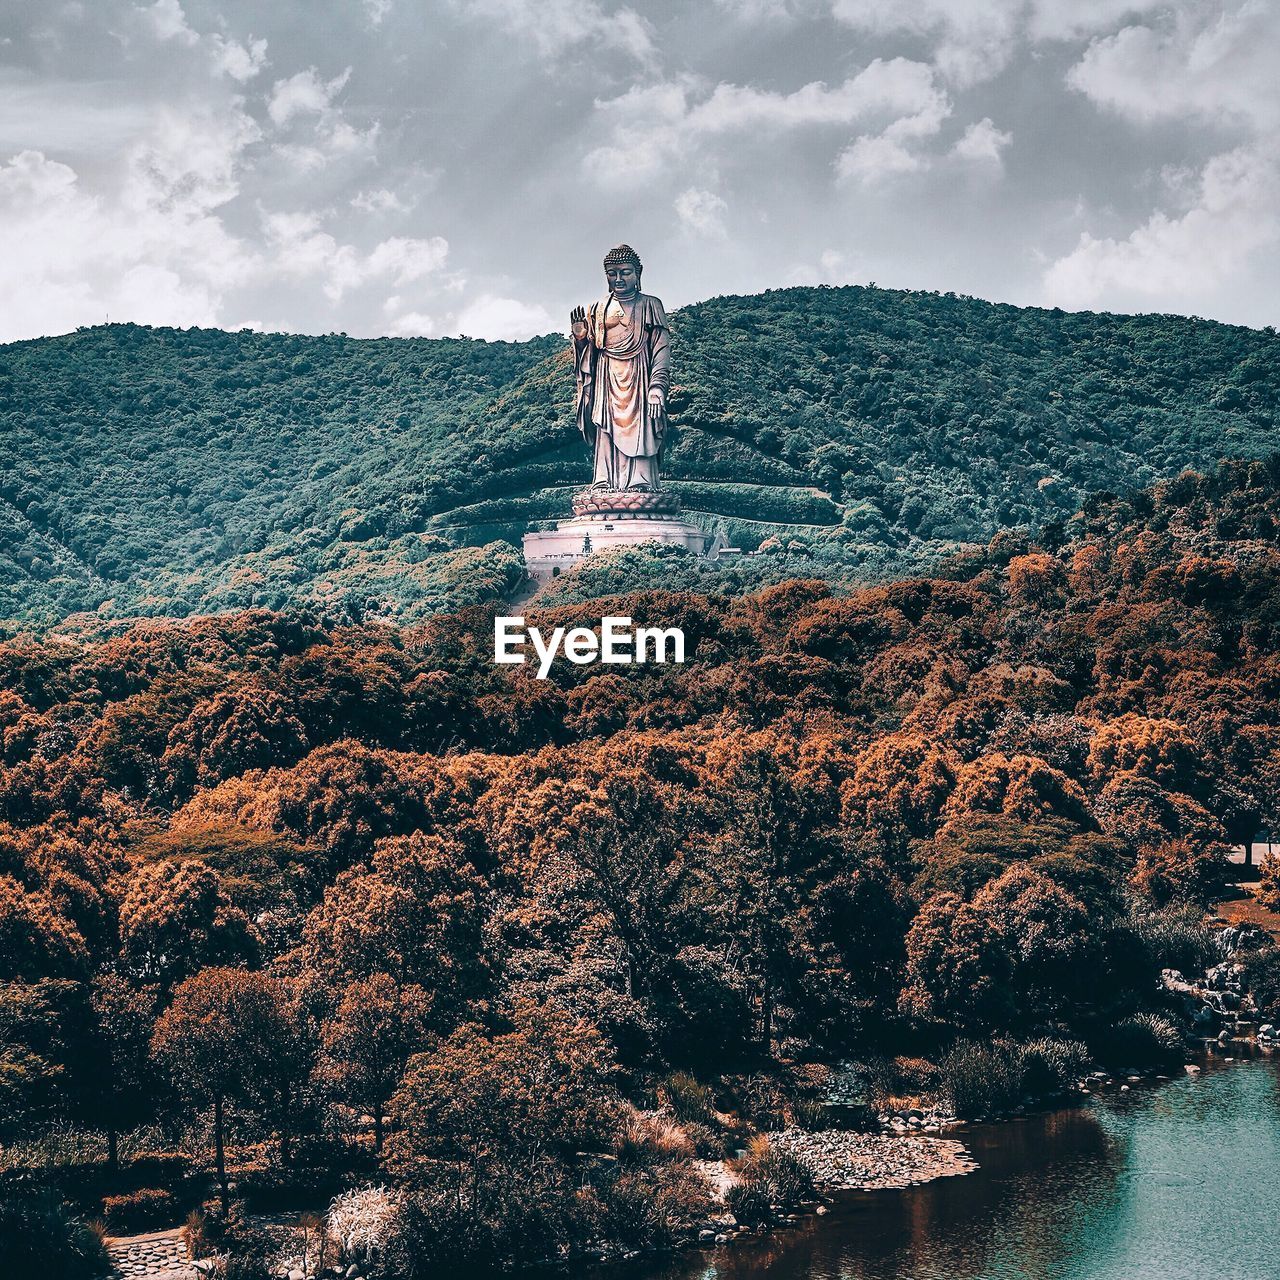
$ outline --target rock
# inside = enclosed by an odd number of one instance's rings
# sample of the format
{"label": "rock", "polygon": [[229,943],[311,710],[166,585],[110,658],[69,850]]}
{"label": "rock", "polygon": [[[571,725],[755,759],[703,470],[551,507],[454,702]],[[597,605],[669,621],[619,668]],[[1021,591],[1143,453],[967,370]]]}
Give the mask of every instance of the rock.
{"label": "rock", "polygon": [[1187,1074],[1197,1074],[1201,1072],[1201,1067],[1196,1064],[1185,1064],[1184,1069]]}
{"label": "rock", "polygon": [[826,1215],[829,1211],[826,1205],[818,1205],[814,1212],[819,1216]]}
{"label": "rock", "polygon": [[715,1243],[718,1245],[722,1245],[727,1243],[729,1239],[728,1235],[724,1233],[720,1233],[715,1236]]}
{"label": "rock", "polygon": [[347,1269],[345,1273],[347,1280],[354,1280],[362,1274],[357,1264],[351,1264]]}
{"label": "rock", "polygon": [[1127,1092],[1131,1091],[1131,1087],[1127,1084],[1120,1086],[1120,1092]]}
{"label": "rock", "polygon": [[705,1229],[699,1231],[698,1238],[699,1242],[705,1243],[714,1241],[715,1237],[715,1232]]}
{"label": "rock", "polygon": [[307,1280],[305,1273],[300,1268],[296,1268],[288,1272],[288,1280]]}

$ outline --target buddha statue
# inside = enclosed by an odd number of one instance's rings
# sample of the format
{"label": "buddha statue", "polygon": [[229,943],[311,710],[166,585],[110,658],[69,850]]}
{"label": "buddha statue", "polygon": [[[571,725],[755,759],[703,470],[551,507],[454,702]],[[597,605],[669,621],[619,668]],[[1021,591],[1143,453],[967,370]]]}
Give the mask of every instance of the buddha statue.
{"label": "buddha statue", "polygon": [[667,423],[670,347],[668,322],[660,299],[640,291],[642,264],[636,251],[622,243],[607,253],[603,261],[609,295],[585,308],[576,306],[570,316],[575,355],[578,426],[593,454],[593,490],[657,491],[661,451]]}

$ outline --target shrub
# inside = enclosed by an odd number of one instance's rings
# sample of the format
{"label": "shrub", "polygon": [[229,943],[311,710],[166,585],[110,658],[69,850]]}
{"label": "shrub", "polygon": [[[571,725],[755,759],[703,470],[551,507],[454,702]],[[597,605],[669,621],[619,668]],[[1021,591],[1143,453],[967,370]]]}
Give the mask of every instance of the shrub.
{"label": "shrub", "polygon": [[644,1117],[636,1116],[626,1125],[612,1144],[614,1152],[622,1166],[644,1167],[692,1157],[696,1148],[687,1133],[678,1126],[660,1117]]}
{"label": "shrub", "polygon": [[186,1247],[188,1255],[192,1260],[199,1260],[216,1251],[209,1235],[206,1214],[200,1210],[194,1210],[188,1214],[180,1233],[181,1238]]}
{"label": "shrub", "polygon": [[873,1104],[880,1109],[898,1109],[898,1104],[907,1100],[914,1101],[938,1093],[943,1087],[943,1075],[938,1065],[924,1058],[900,1056],[892,1059],[876,1059],[866,1068],[867,1092]]}
{"label": "shrub", "polygon": [[246,1168],[235,1175],[236,1190],[252,1212],[273,1212],[322,1203],[334,1195],[341,1188],[342,1178],[336,1167],[316,1168],[271,1166]]}
{"label": "shrub", "polygon": [[275,1248],[275,1243],[271,1236],[246,1218],[244,1202],[232,1202],[230,1214],[223,1216],[216,1202],[208,1202],[204,1210],[190,1213],[182,1229],[182,1236],[192,1257],[208,1257],[218,1253],[245,1258],[258,1255],[269,1259]]}
{"label": "shrub", "polygon": [[1087,1071],[1090,1061],[1089,1049],[1081,1042],[1047,1038],[1039,1038],[1022,1045],[1022,1087],[1025,1092],[1038,1095],[1064,1090],[1080,1079]]}
{"label": "shrub", "polygon": [[342,1258],[348,1262],[365,1261],[383,1254],[394,1230],[399,1198],[383,1185],[344,1192],[330,1203],[326,1216],[327,1231],[340,1250]]}
{"label": "shrub", "polygon": [[218,1280],[277,1280],[277,1274],[273,1268],[273,1260],[265,1253],[227,1255],[218,1261],[214,1274]]}
{"label": "shrub", "polygon": [[743,1117],[759,1130],[773,1131],[783,1129],[786,1123],[785,1115],[789,1100],[787,1090],[776,1078],[763,1074],[754,1074],[740,1079],[736,1091],[739,1109]]}
{"label": "shrub", "polygon": [[1190,903],[1206,908],[1219,899],[1224,892],[1228,852],[1227,846],[1215,843],[1200,844],[1184,840],[1177,840],[1143,851],[1130,879],[1133,888],[1160,906],[1176,903]]}
{"label": "shrub", "polygon": [[103,1201],[104,1216],[110,1230],[116,1234],[126,1234],[146,1231],[171,1224],[178,1215],[178,1203],[172,1192],[157,1188],[143,1188],[128,1194],[106,1197]]}
{"label": "shrub", "polygon": [[1131,1066],[1138,1069],[1152,1069],[1181,1061],[1184,1051],[1183,1034],[1176,1025],[1161,1015],[1150,1013],[1139,1013],[1126,1018],[1117,1024],[1100,1044],[1098,1056],[1112,1068]]}
{"label": "shrub", "polygon": [[597,1216],[595,1233],[623,1248],[665,1247],[690,1234],[692,1230],[711,1211],[711,1190],[706,1178],[688,1164],[676,1163],[645,1171],[623,1171],[618,1177],[608,1180],[596,1190]]}
{"label": "shrub", "polygon": [[966,1118],[978,1118],[1007,1110],[1019,1102],[1023,1093],[1023,1056],[1020,1046],[1011,1041],[997,1040],[987,1044],[960,1042],[947,1053],[940,1064],[942,1082],[957,1115]]}
{"label": "shrub", "polygon": [[700,1158],[718,1159],[735,1150],[737,1144],[732,1134],[719,1128],[704,1124],[686,1123],[683,1127],[685,1135],[693,1148],[693,1153]]}
{"label": "shrub", "polygon": [[397,1280],[434,1280],[441,1272],[471,1275],[508,1266],[516,1257],[524,1260],[557,1256],[584,1240],[595,1216],[589,1197],[582,1196],[580,1181],[558,1162],[544,1160],[490,1174],[478,1201],[448,1178],[404,1197],[381,1267],[382,1273]]}
{"label": "shrub", "polygon": [[676,1072],[666,1078],[662,1086],[667,1105],[679,1120],[702,1124],[715,1124],[716,1114],[712,1091],[686,1072]]}
{"label": "shrub", "polygon": [[143,1151],[132,1157],[128,1163],[127,1171],[131,1180],[169,1191],[177,1195],[183,1190],[191,1175],[192,1163],[189,1157],[179,1152],[167,1151]]}
{"label": "shrub", "polygon": [[1252,994],[1262,1020],[1274,1023],[1280,1016],[1280,947],[1271,946],[1247,953],[1240,958],[1246,972],[1244,978],[1247,988]]}
{"label": "shrub", "polygon": [[31,1277],[41,1280],[92,1280],[106,1272],[108,1259],[100,1237],[82,1220],[74,1215],[57,1194],[50,1189],[6,1186],[0,1190],[0,1276]]}
{"label": "shrub", "polygon": [[1149,957],[1152,968],[1157,971],[1167,967],[1189,975],[1199,973],[1218,961],[1211,933],[1204,921],[1202,912],[1192,906],[1173,906],[1157,911],[1136,911],[1131,918],[1131,928]]}
{"label": "shrub", "polygon": [[739,1179],[726,1196],[726,1202],[732,1212],[744,1222],[758,1222],[768,1216],[770,1204],[793,1205],[812,1197],[814,1193],[813,1179],[808,1169],[792,1154],[773,1145],[766,1135],[758,1135],[749,1142],[746,1154],[729,1166]]}
{"label": "shrub", "polygon": [[770,1216],[770,1206],[772,1202],[766,1186],[755,1181],[743,1181],[729,1187],[725,1196],[726,1208],[737,1220],[745,1225],[754,1225],[767,1220]]}
{"label": "shrub", "polygon": [[792,1122],[798,1128],[814,1132],[833,1127],[831,1108],[824,1102],[816,1099],[800,1098],[791,1105]]}
{"label": "shrub", "polygon": [[1262,860],[1259,874],[1258,901],[1270,910],[1280,910],[1280,857],[1270,856]]}
{"label": "shrub", "polygon": [[[296,1270],[307,1276],[320,1276],[336,1262],[339,1252],[338,1244],[329,1235],[326,1219],[315,1213],[307,1213],[300,1216],[296,1223],[287,1230],[276,1251],[271,1269],[277,1275],[287,1275]],[[256,1256],[256,1251],[252,1251],[249,1256]]]}

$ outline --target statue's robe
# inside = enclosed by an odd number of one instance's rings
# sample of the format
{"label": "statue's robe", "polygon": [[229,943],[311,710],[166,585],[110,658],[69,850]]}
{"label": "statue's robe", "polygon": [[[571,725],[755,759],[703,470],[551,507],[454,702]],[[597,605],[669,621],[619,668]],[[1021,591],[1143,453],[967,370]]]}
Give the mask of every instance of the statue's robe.
{"label": "statue's robe", "polygon": [[[609,297],[588,307],[586,337],[575,341],[578,394],[577,417],[579,429],[594,452],[593,483],[621,489],[643,486],[657,489],[661,447],[666,425],[665,406],[669,375],[670,339],[667,319],[660,299],[640,293],[627,305]],[[655,386],[663,391],[664,409],[655,422],[649,413],[648,392]]]}

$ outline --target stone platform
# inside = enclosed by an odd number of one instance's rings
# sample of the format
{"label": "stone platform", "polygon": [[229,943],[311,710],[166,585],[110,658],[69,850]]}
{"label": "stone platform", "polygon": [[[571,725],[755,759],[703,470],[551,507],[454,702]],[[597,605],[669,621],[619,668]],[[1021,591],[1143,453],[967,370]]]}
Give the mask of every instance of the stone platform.
{"label": "stone platform", "polygon": [[533,576],[546,576],[577,563],[592,553],[629,545],[651,542],[679,545],[698,555],[714,555],[715,536],[681,518],[676,500],[661,491],[637,491],[585,490],[573,498],[574,518],[558,522],[555,530],[525,533],[523,543],[526,566]]}

